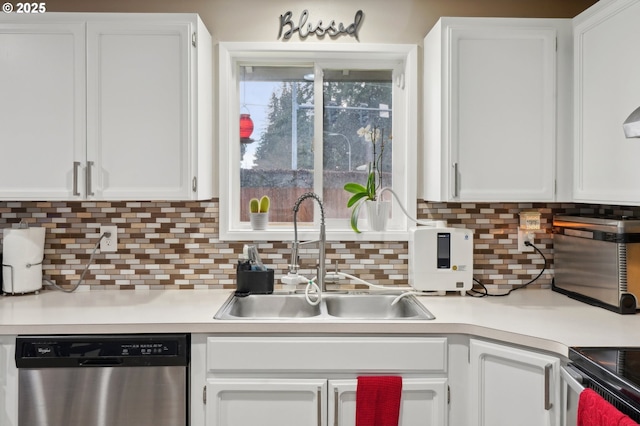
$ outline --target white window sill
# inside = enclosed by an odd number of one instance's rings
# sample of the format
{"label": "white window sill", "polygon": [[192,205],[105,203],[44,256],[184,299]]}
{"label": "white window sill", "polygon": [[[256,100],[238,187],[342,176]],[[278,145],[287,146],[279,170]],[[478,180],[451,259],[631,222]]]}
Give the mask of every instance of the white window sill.
{"label": "white window sill", "polygon": [[[339,241],[361,241],[365,242],[374,241],[389,242],[408,241],[410,233],[406,230],[389,230],[382,232],[367,231],[365,230],[358,234],[349,229],[341,230],[326,230],[326,239],[328,242]],[[294,237],[294,233],[293,228],[281,228],[273,227],[265,230],[239,229],[224,231],[220,231],[220,241],[292,241]],[[298,237],[299,241],[305,241],[318,239],[319,233],[319,228],[302,228],[298,227]]]}

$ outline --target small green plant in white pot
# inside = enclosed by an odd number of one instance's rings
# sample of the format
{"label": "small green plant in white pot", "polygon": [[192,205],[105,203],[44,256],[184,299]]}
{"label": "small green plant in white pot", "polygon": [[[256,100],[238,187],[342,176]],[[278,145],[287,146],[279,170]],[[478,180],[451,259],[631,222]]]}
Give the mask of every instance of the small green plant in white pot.
{"label": "small green plant in white pot", "polygon": [[265,195],[259,199],[255,198],[252,198],[249,203],[250,221],[251,226],[253,230],[262,230],[266,229],[269,220],[269,216],[270,198]]}

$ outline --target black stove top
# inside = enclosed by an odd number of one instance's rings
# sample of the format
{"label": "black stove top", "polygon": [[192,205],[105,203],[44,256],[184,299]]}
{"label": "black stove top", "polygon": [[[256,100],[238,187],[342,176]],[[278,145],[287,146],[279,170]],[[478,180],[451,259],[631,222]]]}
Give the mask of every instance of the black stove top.
{"label": "black stove top", "polygon": [[640,348],[583,348],[578,351],[610,372],[628,379],[628,380],[640,387]]}
{"label": "black stove top", "polygon": [[636,347],[630,348],[615,348],[587,347],[585,348],[570,348],[569,358],[574,365],[590,376],[601,385],[622,396],[629,402],[640,408],[640,348]]}

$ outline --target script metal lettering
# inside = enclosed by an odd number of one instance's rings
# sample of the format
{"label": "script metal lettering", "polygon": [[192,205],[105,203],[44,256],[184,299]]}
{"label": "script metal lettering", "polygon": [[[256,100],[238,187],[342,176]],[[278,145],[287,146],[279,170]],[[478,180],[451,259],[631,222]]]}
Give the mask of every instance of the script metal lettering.
{"label": "script metal lettering", "polygon": [[359,31],[364,15],[363,10],[358,10],[355,15],[353,22],[347,26],[341,22],[337,24],[335,20],[331,20],[330,23],[325,25],[321,19],[316,24],[308,23],[309,17],[309,12],[305,9],[301,15],[297,26],[292,20],[293,13],[289,11],[280,16],[280,26],[278,39],[288,40],[297,32],[302,40],[311,35],[315,35],[321,39],[326,35],[333,38],[343,35],[349,35],[354,37],[359,42]]}

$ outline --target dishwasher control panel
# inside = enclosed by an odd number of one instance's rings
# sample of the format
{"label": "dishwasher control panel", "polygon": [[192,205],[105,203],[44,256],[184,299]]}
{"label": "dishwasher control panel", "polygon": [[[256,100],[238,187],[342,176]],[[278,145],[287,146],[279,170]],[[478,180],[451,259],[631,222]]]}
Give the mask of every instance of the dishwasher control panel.
{"label": "dishwasher control panel", "polygon": [[177,354],[177,348],[174,342],[159,342],[157,343],[136,343],[126,344],[128,343],[121,344],[119,349],[122,356],[129,356],[158,355],[164,355]]}
{"label": "dishwasher control panel", "polygon": [[16,365],[20,368],[54,367],[77,366],[93,366],[160,365],[187,365],[189,348],[188,335],[146,334],[148,335],[87,335],[69,336],[65,335],[53,336],[17,336],[16,341]]}

